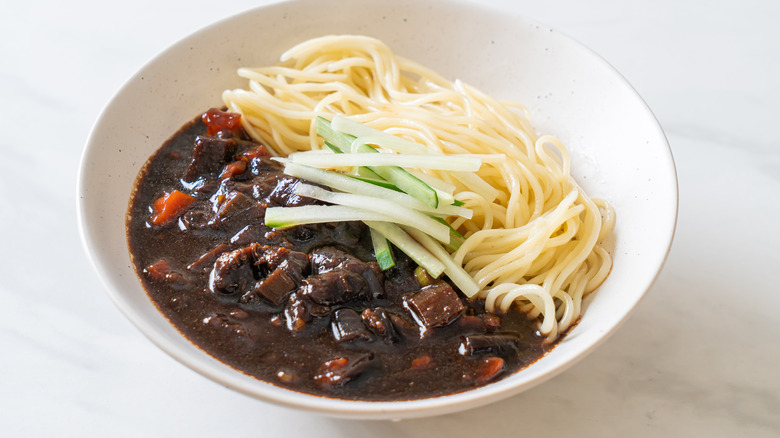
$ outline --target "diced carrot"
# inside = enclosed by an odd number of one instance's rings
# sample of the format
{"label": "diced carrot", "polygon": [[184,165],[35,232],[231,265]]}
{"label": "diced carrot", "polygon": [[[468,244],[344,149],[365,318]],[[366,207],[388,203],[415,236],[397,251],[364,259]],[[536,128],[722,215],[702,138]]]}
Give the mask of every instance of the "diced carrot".
{"label": "diced carrot", "polygon": [[475,377],[477,384],[483,384],[493,379],[504,371],[504,360],[499,357],[492,356],[484,359]]}
{"label": "diced carrot", "polygon": [[341,357],[323,363],[319,369],[319,374],[314,377],[318,384],[323,385],[332,384],[337,382],[342,379],[341,372],[348,366],[349,360],[345,357]]}
{"label": "diced carrot", "polygon": [[166,280],[168,276],[171,272],[171,267],[169,263],[166,259],[160,259],[151,265],[147,267],[144,271],[148,274],[151,279],[155,281],[162,281]]}
{"label": "diced carrot", "polygon": [[163,193],[153,204],[153,213],[150,222],[153,225],[160,226],[168,224],[174,221],[186,211],[197,199],[178,190],[174,190],[169,193]]}
{"label": "diced carrot", "polygon": [[219,176],[220,179],[230,178],[236,175],[239,175],[245,172],[247,165],[245,161],[238,160],[226,164],[223,170]]}
{"label": "diced carrot", "polygon": [[428,355],[423,355],[412,360],[411,364],[411,368],[417,370],[425,369],[429,367],[433,364],[433,359]]}
{"label": "diced carrot", "polygon": [[247,161],[251,161],[252,159],[270,156],[270,155],[264,145],[259,145],[254,148],[243,153],[241,158]]}

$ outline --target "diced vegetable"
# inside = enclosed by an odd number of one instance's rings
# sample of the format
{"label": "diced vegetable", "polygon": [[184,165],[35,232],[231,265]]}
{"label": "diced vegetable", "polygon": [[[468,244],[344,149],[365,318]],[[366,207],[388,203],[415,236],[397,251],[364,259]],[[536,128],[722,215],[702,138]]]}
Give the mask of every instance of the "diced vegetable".
{"label": "diced vegetable", "polygon": [[174,190],[169,193],[165,193],[156,200],[153,204],[153,213],[150,220],[151,225],[161,226],[168,224],[174,221],[186,211],[197,199],[178,190]]}
{"label": "diced vegetable", "polygon": [[427,272],[427,271],[420,266],[419,266],[414,269],[414,274],[420,286],[427,286],[431,284],[433,280]]}
{"label": "diced vegetable", "polygon": [[373,245],[375,257],[379,266],[384,271],[396,265],[393,257],[392,250],[387,239],[375,230],[370,228],[370,233]]}
{"label": "diced vegetable", "polygon": [[481,364],[477,372],[473,377],[476,384],[484,384],[492,380],[503,372],[505,368],[505,362],[503,358],[493,356],[489,356],[481,360]]}
{"label": "diced vegetable", "polygon": [[246,171],[247,165],[246,161],[241,160],[237,160],[226,164],[222,172],[220,173],[219,178],[222,179],[231,178],[236,175],[240,175]]}

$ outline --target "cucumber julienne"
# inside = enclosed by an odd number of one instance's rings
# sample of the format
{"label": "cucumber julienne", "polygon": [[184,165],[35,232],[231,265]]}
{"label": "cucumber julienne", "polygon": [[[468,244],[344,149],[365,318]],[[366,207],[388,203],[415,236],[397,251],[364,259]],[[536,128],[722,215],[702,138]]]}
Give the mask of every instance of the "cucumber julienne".
{"label": "cucumber julienne", "polygon": [[[468,297],[474,296],[479,290],[477,283],[450,255],[442,245],[455,251],[465,239],[443,219],[452,215],[470,219],[473,213],[452,195],[456,186],[418,171],[423,168],[452,173],[452,177],[458,181],[474,179],[471,185],[478,186],[479,181],[466,175],[479,169],[484,159],[495,160],[495,156],[427,154],[427,147],[361,124],[337,115],[332,122],[319,116],[315,122],[316,129],[330,151],[298,152],[277,160],[285,165],[284,173],[326,187],[331,190],[300,182],[294,190],[297,195],[323,201],[333,205],[313,205],[298,207],[274,207],[266,209],[265,224],[278,229],[302,224],[344,221],[363,221],[369,226],[376,259],[381,269],[386,270],[395,265],[390,242],[407,255],[435,279],[444,274]],[[347,174],[327,169],[353,168],[355,174]],[[381,148],[398,153],[380,153],[373,145]],[[479,187],[489,194],[492,187]]]}

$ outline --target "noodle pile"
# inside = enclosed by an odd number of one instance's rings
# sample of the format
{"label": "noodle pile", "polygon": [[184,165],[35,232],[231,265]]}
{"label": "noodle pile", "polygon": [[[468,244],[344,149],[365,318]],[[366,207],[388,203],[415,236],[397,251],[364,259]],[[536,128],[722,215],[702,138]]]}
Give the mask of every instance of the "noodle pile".
{"label": "noodle pile", "polygon": [[589,198],[570,176],[570,156],[562,143],[550,135],[537,136],[520,105],[496,100],[457,80],[453,82],[418,64],[395,55],[380,41],[364,36],[328,36],[307,41],[282,54],[280,65],[239,69],[238,74],[249,80],[249,89],[226,90],[222,97],[229,110],[243,114],[244,129],[256,140],[265,143],[278,155],[324,147],[315,130],[315,116],[330,119],[337,113],[372,127],[424,145],[434,154],[505,154],[506,159],[485,162],[477,173],[428,173],[455,186],[455,197],[475,212],[471,219],[457,218],[449,223],[467,238],[453,256],[476,281],[488,310],[507,312],[512,306],[539,320],[539,331],[552,341],[580,318],[582,298],[599,286],[609,274],[613,261],[600,242],[614,226],[614,210],[603,200]]}

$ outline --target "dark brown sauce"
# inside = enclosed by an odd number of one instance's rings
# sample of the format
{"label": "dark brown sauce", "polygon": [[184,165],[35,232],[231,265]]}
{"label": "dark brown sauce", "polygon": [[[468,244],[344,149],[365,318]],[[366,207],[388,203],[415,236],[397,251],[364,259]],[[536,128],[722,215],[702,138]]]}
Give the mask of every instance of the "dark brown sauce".
{"label": "dark brown sauce", "polygon": [[[243,155],[244,171],[221,180],[214,165],[200,165],[200,175],[192,175],[193,146],[198,136],[206,137],[206,127],[199,117],[185,126],[158,150],[140,173],[130,205],[127,227],[128,241],[135,269],[145,290],[163,315],[190,341],[220,361],[253,377],[296,391],[344,399],[377,400],[409,400],[461,392],[506,377],[532,363],[553,347],[536,334],[535,322],[516,312],[500,315],[485,313],[482,300],[469,301],[456,294],[464,309],[446,316],[439,326],[424,327],[414,309],[414,297],[421,301],[420,287],[413,274],[415,264],[396,250],[397,267],[376,276],[368,228],[358,223],[305,226],[276,231],[263,225],[262,214],[267,206],[306,203],[287,190],[297,182],[281,173],[281,168],[269,160],[247,152],[254,146],[236,133],[239,147],[218,165],[225,167]],[[370,272],[361,274],[363,279],[379,279],[379,292],[374,285],[358,299],[347,298],[328,305],[316,304],[303,295],[301,283],[323,269],[306,266],[292,293],[282,294],[278,302],[250,291],[253,286],[242,283],[221,289],[208,282],[218,256],[237,251],[255,261],[252,273],[258,281],[269,278],[273,264],[265,264],[258,254],[289,250],[309,255],[320,250],[320,257],[339,257],[340,251],[351,254],[352,264]],[[162,226],[149,225],[156,199],[174,189],[196,199],[177,220]],[[291,304],[295,295],[303,296],[306,319],[291,318]],[[218,212],[228,199],[240,199],[234,211]],[[342,339],[337,341],[333,325],[335,320],[344,321]],[[368,321],[377,321],[375,309],[381,309],[380,323],[372,327]],[[229,283],[235,271],[218,280]],[[489,344],[496,338],[499,346],[479,344],[487,339]],[[451,290],[450,286],[442,282],[435,286]]]}

